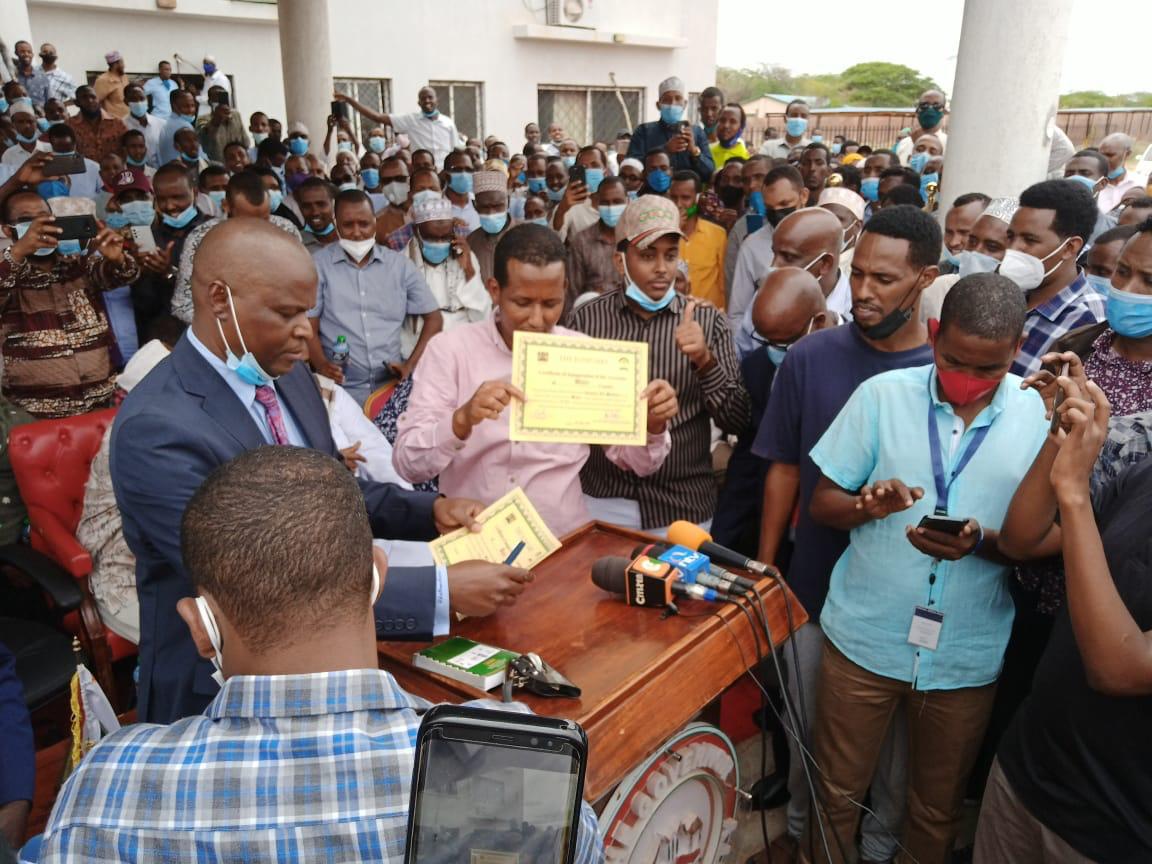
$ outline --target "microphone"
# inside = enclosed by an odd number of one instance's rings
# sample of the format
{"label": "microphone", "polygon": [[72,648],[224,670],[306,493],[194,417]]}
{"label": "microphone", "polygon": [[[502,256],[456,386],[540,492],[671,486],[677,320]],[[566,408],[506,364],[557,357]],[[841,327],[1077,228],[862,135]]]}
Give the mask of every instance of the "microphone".
{"label": "microphone", "polygon": [[673,557],[687,554],[697,556],[707,564],[707,570],[702,569],[689,577],[689,573],[683,573],[684,581],[695,582],[718,591],[727,596],[744,596],[748,590],[737,581],[751,582],[710,562],[706,556],[683,547],[662,543],[637,545],[632,552],[633,556],[644,555],[674,564]]}
{"label": "microphone", "polygon": [[591,576],[593,583],[607,592],[624,595],[626,602],[630,605],[658,608],[673,605],[673,594],[716,603],[721,599],[715,590],[699,585],[684,584],[675,578],[676,571],[666,563],[642,555],[632,560],[618,556],[609,556],[600,559],[593,564]]}
{"label": "microphone", "polygon": [[[735,551],[713,542],[711,536],[697,525],[686,521],[676,521],[671,524],[668,531],[669,541],[703,553],[711,559],[736,568],[749,570],[762,575],[775,577],[779,575],[776,569],[766,564],[746,557]],[[752,580],[736,577],[744,580],[736,583],[744,587],[752,588],[755,584]]]}

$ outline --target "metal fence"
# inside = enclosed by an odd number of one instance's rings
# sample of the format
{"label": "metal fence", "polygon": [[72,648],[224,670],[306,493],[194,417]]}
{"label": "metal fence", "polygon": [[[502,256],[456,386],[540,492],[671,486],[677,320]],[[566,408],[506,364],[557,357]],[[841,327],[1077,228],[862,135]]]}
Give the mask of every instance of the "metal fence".
{"label": "metal fence", "polygon": [[634,128],[640,121],[640,107],[643,96],[643,88],[622,88],[618,99],[616,90],[609,88],[568,87],[548,85],[538,88],[538,120],[543,130],[554,121],[564,128],[566,134],[580,143],[611,142],[621,130]]}
{"label": "metal fence", "polygon": [[[827,142],[837,135],[877,148],[887,148],[895,145],[897,135],[902,128],[915,126],[915,113],[911,111],[874,109],[866,111],[837,110],[824,112],[811,111],[810,132],[820,131]],[[1094,146],[1107,134],[1122,132],[1130,135],[1140,144],[1152,141],[1152,109],[1071,109],[1058,112],[1057,123],[1077,147]],[[749,147],[758,147],[765,140],[765,130],[770,126],[782,131],[785,119],[783,113],[748,118],[745,140]]]}

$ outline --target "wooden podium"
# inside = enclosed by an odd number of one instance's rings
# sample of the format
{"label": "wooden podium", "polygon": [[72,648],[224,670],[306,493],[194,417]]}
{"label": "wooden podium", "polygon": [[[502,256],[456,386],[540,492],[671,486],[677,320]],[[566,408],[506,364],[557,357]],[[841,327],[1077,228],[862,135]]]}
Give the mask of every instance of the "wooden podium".
{"label": "wooden podium", "polygon": [[[590,579],[592,563],[604,556],[631,557],[633,548],[654,538],[594,521],[563,539],[563,548],[533,569],[536,578],[515,605],[486,618],[465,620],[453,626],[453,634],[522,653],[533,651],[582,689],[581,699],[551,699],[520,693],[515,697],[540,714],[577,720],[588,733],[590,750],[585,789],[586,800],[595,801],[609,792],[623,777],[756,663],[756,643],[747,617],[732,605],[680,599],[680,614],[663,618],[663,610],[632,607],[595,586]],[[381,667],[392,673],[405,690],[435,702],[458,702],[482,698],[500,699],[498,691],[489,694],[412,667],[411,656],[428,643],[378,642]],[[767,578],[756,586],[764,602],[774,646],[783,642],[788,634],[784,588]],[[798,601],[789,594],[794,626],[799,627],[808,617]]]}

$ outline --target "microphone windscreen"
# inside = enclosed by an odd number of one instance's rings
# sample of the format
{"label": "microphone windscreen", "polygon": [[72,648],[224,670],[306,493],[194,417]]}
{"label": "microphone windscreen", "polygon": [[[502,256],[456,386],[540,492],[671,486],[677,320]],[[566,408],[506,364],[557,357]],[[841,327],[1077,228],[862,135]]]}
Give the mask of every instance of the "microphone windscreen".
{"label": "microphone windscreen", "polygon": [[618,594],[626,594],[626,573],[631,562],[629,559],[617,556],[608,556],[598,560],[592,565],[591,577],[594,584],[603,590]]}
{"label": "microphone windscreen", "polygon": [[696,524],[681,520],[672,523],[667,532],[669,541],[674,545],[684,546],[690,549],[698,551],[701,544],[712,540],[711,536]]}

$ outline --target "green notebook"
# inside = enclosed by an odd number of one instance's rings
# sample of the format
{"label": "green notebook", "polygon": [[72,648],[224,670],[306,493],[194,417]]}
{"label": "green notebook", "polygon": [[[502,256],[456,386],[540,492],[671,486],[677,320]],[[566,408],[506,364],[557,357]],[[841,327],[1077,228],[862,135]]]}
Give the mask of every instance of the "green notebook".
{"label": "green notebook", "polygon": [[427,648],[413,655],[413,662],[416,667],[460,682],[486,692],[504,683],[507,664],[520,655],[516,652],[484,645],[462,637],[454,637],[438,645]]}

